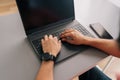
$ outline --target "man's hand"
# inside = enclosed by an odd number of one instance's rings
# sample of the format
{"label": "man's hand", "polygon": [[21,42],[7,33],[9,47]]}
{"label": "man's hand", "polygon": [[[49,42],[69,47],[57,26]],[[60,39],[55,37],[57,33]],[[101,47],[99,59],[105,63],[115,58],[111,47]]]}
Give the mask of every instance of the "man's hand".
{"label": "man's hand", "polygon": [[43,51],[44,53],[49,52],[47,53],[52,53],[52,55],[57,56],[57,55],[59,52],[61,48],[61,41],[56,38],[58,37],[53,37],[52,35],[48,35],[50,36],[45,35],[44,39],[41,40]]}
{"label": "man's hand", "polygon": [[66,29],[63,33],[62,31],[60,38],[63,40],[61,41],[69,42],[67,43],[78,45],[86,43],[85,42],[86,36],[82,35],[79,31],[72,29]]}

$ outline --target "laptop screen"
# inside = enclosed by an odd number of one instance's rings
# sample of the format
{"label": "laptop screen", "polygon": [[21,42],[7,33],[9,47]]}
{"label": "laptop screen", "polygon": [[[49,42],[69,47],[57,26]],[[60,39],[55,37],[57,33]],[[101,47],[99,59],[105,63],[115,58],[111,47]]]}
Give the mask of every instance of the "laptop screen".
{"label": "laptop screen", "polygon": [[73,0],[16,0],[18,7],[23,23],[26,33],[27,34],[29,34],[36,29],[39,29],[44,27],[50,25],[57,23],[59,23],[67,20],[74,19],[74,4]]}

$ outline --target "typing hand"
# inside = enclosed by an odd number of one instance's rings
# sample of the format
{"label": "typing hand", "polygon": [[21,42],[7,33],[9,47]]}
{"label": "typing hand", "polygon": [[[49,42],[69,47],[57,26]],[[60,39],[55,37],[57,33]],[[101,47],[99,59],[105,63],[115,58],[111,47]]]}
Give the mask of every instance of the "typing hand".
{"label": "typing hand", "polygon": [[48,36],[46,35],[45,34],[44,39],[41,40],[43,51],[44,53],[49,52],[47,53],[52,53],[52,55],[57,56],[57,55],[59,52],[61,48],[61,41],[56,38],[58,37],[54,37],[51,35]]}
{"label": "typing hand", "polygon": [[71,44],[77,45],[84,44],[84,41],[86,37],[83,35],[78,31],[74,29],[67,29],[63,32],[62,32],[60,36],[61,40],[67,42]]}

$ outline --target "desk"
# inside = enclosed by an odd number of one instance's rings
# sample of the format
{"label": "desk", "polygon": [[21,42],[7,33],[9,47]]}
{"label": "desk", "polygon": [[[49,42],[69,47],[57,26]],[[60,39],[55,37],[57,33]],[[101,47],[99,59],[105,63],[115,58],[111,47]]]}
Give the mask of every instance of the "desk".
{"label": "desk", "polygon": [[[26,37],[21,20],[19,14],[19,13],[9,15],[0,17],[0,80],[34,80],[40,67],[40,63],[35,54],[32,48],[27,40],[25,39]],[[90,23],[99,22],[105,26],[105,27],[115,39],[118,35],[117,33],[118,29],[118,17],[120,13],[119,8],[116,7],[110,3],[109,2],[108,0],[75,0],[75,5],[76,19],[92,33],[94,33],[87,27],[89,24]],[[96,65],[96,63],[108,56],[104,53],[95,49],[91,48],[79,54],[64,61],[60,63],[55,66],[54,75],[55,80],[68,80],[72,79],[73,76],[82,74],[84,72]]]}

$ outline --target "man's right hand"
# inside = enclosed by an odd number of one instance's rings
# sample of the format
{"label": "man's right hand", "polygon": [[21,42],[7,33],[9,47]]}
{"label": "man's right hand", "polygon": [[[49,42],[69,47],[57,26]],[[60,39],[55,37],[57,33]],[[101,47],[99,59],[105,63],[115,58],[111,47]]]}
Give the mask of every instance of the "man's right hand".
{"label": "man's right hand", "polygon": [[86,39],[87,39],[87,37],[83,35],[78,31],[74,29],[66,29],[65,31],[61,33],[60,37],[62,40],[63,41],[67,42],[71,44],[78,45],[84,44]]}

